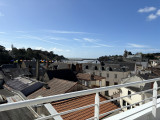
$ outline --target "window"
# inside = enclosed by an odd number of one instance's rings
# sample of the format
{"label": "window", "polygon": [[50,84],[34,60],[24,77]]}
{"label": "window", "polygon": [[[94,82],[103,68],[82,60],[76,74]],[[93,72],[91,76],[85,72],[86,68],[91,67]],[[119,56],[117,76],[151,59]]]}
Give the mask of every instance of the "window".
{"label": "window", "polygon": [[114,85],[118,85],[118,83],[116,82],[114,82]]}
{"label": "window", "polygon": [[127,109],[127,110],[132,108],[130,107],[132,106],[128,106],[129,105],[131,104],[127,103],[128,108],[127,106]]}
{"label": "window", "polygon": [[105,95],[108,96],[109,96],[109,95],[108,91],[105,91]]}
{"label": "window", "polygon": [[[131,95],[131,91],[128,90],[128,95]],[[130,96],[129,96],[130,98],[132,97]]]}
{"label": "window", "polygon": [[117,78],[117,74],[115,74],[115,78]]}
{"label": "window", "polygon": [[100,73],[99,76],[102,76],[102,73]]}
{"label": "window", "polygon": [[85,82],[85,86],[88,86],[88,84],[86,80]]}
{"label": "window", "polygon": [[123,100],[123,106],[126,106],[126,102],[127,101]]}
{"label": "window", "polygon": [[85,85],[85,81],[83,79],[82,81],[82,85]]}
{"label": "window", "polygon": [[97,66],[95,66],[95,70],[98,70]]}
{"label": "window", "polygon": [[153,85],[154,83],[152,81],[151,85],[151,89],[153,89]]}
{"label": "window", "polygon": [[109,81],[106,81],[106,86],[109,86]]}
{"label": "window", "polygon": [[102,84],[102,81],[99,81],[99,85],[101,88]]}
{"label": "window", "polygon": [[107,72],[107,78],[109,78],[109,74]]}
{"label": "window", "polygon": [[87,64],[86,69],[88,69],[88,65]]}
{"label": "window", "polygon": [[103,66],[102,68],[103,72],[105,69]]}
{"label": "window", "polygon": [[57,64],[55,67],[54,65],[54,69],[57,70],[58,68]]}

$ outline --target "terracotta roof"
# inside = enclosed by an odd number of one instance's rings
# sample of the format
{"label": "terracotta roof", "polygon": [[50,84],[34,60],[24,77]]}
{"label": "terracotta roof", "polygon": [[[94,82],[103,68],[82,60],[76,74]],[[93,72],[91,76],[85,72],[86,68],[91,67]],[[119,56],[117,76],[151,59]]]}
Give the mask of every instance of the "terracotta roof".
{"label": "terracotta roof", "polygon": [[35,98],[39,96],[44,96],[42,97],[49,96],[58,94],[62,94],[65,93],[71,88],[78,83],[76,82],[74,82],[66,80],[55,78],[53,79],[48,82],[47,83],[50,88],[51,89],[45,89],[47,88],[43,87],[40,89],[36,91],[27,97],[27,98],[31,99]]}
{"label": "terracotta roof", "polygon": [[[95,94],[89,94],[91,95],[87,95],[79,97],[69,99],[61,101],[55,102],[52,103],[52,105],[56,110],[58,113],[69,110],[74,109],[80,107],[86,106],[92,104],[94,104],[95,100]],[[82,120],[90,118],[94,116],[94,107],[89,108],[85,109],[84,109],[74,112],[64,115],[60,116],[65,120]],[[100,105],[100,114],[105,113],[118,108],[116,105],[111,102],[103,104]],[[100,97],[100,101],[106,101],[107,99],[101,96]],[[103,117],[105,117],[104,115]]]}
{"label": "terracotta roof", "polygon": [[[77,76],[78,79],[85,80],[89,80],[90,82],[91,78],[91,74],[85,73],[78,73]],[[105,77],[101,77],[101,76],[94,75],[94,79],[92,80],[98,80],[105,79]]]}

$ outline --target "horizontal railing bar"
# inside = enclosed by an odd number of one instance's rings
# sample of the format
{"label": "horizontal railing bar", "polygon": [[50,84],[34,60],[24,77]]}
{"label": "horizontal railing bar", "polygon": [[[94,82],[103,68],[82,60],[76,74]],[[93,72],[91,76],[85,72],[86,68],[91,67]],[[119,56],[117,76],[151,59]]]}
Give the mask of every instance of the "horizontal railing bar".
{"label": "horizontal railing bar", "polygon": [[160,95],[159,93],[157,96],[158,98]]}
{"label": "horizontal railing bar", "polygon": [[156,81],[160,81],[160,78],[156,78],[154,79],[146,80],[142,81],[132,82],[124,84],[122,84],[111,86],[104,87],[92,89],[87,90],[79,91],[68,93],[62,94],[51,96],[44,97],[40,98],[33,99],[22,101],[11,103],[4,104],[0,105],[0,111],[2,111],[14,109],[24,107],[30,106],[38,104],[46,103],[55,101],[60,100],[66,99],[69,98],[81,96],[91,94],[98,92],[106,91],[111,89],[115,89],[123,87],[134,86],[138,84],[141,84],[148,83]]}
{"label": "horizontal railing bar", "polygon": [[148,89],[150,90],[145,90],[140,92],[136,92],[136,93],[125,96],[114,98],[113,99],[100,102],[100,104],[102,104],[110,102],[123,98],[131,96],[136,95],[140,93],[145,93],[151,91],[153,91],[153,89]]}
{"label": "horizontal railing bar", "polygon": [[89,105],[81,107],[74,109],[66,111],[52,115],[41,117],[34,120],[44,120],[52,118],[56,116],[58,116],[66,114],[80,110],[92,107],[96,106],[94,105],[96,104],[93,104]]}
{"label": "horizontal railing bar", "polygon": [[98,120],[97,117],[92,117],[85,120],[92,120],[96,118]]}
{"label": "horizontal railing bar", "polygon": [[151,98],[147,98],[141,101],[134,103],[130,105],[125,106],[121,108],[110,111],[99,115],[99,117],[110,114],[114,112],[122,110],[124,108],[126,108],[139,103],[141,102],[145,102],[144,101],[152,99],[154,97],[149,97]]}

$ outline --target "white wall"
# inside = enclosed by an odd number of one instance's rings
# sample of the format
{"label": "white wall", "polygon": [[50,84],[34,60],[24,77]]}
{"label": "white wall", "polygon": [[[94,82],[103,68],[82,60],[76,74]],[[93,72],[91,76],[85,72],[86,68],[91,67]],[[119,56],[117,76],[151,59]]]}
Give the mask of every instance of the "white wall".
{"label": "white wall", "polygon": [[[96,75],[100,76],[100,72],[102,77],[106,77],[106,80],[104,80],[109,82],[109,86],[115,85],[113,84],[116,82],[119,84],[121,84],[121,79],[128,77],[128,74],[129,76],[130,72],[123,72],[111,71],[107,71],[93,70],[85,69],[87,70],[83,70],[87,73],[89,73],[93,74],[94,73]],[[112,96],[114,93],[118,93],[118,90],[116,89],[111,89],[113,90],[109,90],[109,96]],[[115,78],[115,74],[117,74],[117,78]],[[107,74],[109,74],[109,77],[107,77]]]}
{"label": "white wall", "polygon": [[[127,103],[132,104],[133,104],[142,100],[143,99],[142,95],[137,94],[135,95],[130,96],[132,97],[127,97],[120,99],[120,104],[122,108],[123,106],[123,101],[124,99]],[[120,96],[120,97],[125,96],[129,95],[128,94],[128,91],[131,91],[131,94],[134,94],[135,92],[129,89],[125,88],[121,88],[122,93],[121,91]],[[127,108],[122,109],[125,110],[127,110]],[[126,105],[127,105],[127,104],[126,103]],[[132,108],[132,107],[131,106],[131,108]]]}

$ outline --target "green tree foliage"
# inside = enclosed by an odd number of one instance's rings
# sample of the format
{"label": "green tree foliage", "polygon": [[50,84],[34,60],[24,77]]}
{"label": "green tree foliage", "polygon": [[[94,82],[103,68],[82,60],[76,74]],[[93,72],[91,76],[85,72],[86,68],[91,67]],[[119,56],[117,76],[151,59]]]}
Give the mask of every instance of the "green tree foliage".
{"label": "green tree foliage", "polygon": [[67,59],[63,56],[60,56],[56,54],[55,55],[52,51],[48,52],[49,51],[36,50],[29,48],[26,49],[24,48],[17,49],[16,47],[12,47],[12,50],[10,51],[8,51],[5,49],[6,48],[0,45],[0,65],[2,64],[6,64],[11,62],[12,59],[17,60],[28,60],[37,59],[41,60],[39,59],[46,60],[58,60],[58,61],[63,59]]}
{"label": "green tree foliage", "polygon": [[112,55],[114,56],[102,56],[97,59],[102,62],[105,61],[119,61],[119,62],[123,61],[123,56],[119,55],[120,56],[116,55]]}
{"label": "green tree foliage", "polygon": [[4,49],[6,48],[0,45],[0,65],[3,64],[5,64],[10,63],[10,62],[12,58],[9,54],[10,53],[6,50]]}
{"label": "green tree foliage", "polygon": [[144,57],[148,59],[157,59],[155,56],[157,55],[153,53],[154,54],[143,54],[143,58]]}
{"label": "green tree foliage", "polygon": [[29,48],[26,49],[22,48],[21,49],[13,48],[11,52],[14,58],[16,59],[20,59],[24,60],[24,59],[28,60],[32,60],[33,58],[37,59],[41,60],[39,59],[52,60],[61,60],[66,58],[64,56],[60,56],[56,54],[55,55],[52,51],[48,52],[49,51],[36,50]]}

